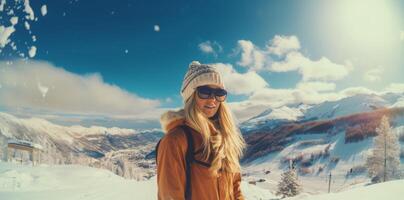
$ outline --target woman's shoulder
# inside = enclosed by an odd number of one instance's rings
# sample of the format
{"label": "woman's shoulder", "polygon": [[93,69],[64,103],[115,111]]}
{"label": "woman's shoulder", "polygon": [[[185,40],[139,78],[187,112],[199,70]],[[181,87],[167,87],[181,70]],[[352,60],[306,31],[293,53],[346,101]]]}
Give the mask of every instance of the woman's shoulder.
{"label": "woman's shoulder", "polygon": [[165,134],[161,140],[161,145],[174,145],[171,147],[179,146],[186,150],[187,146],[187,141],[186,136],[182,127],[180,126],[179,126],[170,130],[169,132],[165,133]]}
{"label": "woman's shoulder", "polygon": [[168,132],[166,133],[164,137],[166,137],[172,139],[183,139],[187,138],[185,136],[185,132],[183,126],[178,126],[172,129]]}

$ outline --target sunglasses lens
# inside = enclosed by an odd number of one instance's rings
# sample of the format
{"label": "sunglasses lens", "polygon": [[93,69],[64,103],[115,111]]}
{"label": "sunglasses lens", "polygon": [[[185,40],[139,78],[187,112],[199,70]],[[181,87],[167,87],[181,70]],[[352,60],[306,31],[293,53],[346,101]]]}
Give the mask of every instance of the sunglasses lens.
{"label": "sunglasses lens", "polygon": [[207,86],[201,86],[197,88],[197,90],[199,98],[204,99],[208,99],[212,97],[212,95],[213,93],[217,101],[221,102],[225,100],[227,95],[227,91],[223,89],[217,89],[211,88]]}
{"label": "sunglasses lens", "polygon": [[199,97],[202,99],[209,99],[211,95],[210,94],[198,93]]}
{"label": "sunglasses lens", "polygon": [[211,96],[212,92],[212,89],[208,87],[205,87],[201,86],[203,87],[198,87],[197,89],[199,97],[202,99],[207,99]]}
{"label": "sunglasses lens", "polygon": [[216,89],[215,94],[217,96],[226,96],[227,95],[227,91],[223,89]]}

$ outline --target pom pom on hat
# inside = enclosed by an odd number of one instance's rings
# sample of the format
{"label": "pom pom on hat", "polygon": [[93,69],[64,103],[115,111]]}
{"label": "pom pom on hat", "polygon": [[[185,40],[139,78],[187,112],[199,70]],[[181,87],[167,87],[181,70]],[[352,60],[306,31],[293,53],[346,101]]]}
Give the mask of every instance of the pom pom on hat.
{"label": "pom pom on hat", "polygon": [[194,61],[190,63],[187,73],[186,73],[182,84],[181,91],[181,95],[185,103],[193,93],[197,87],[205,85],[214,85],[219,87],[223,89],[225,89],[225,87],[220,74],[216,69],[216,68],[210,65],[205,64],[201,64],[201,63],[197,61]]}

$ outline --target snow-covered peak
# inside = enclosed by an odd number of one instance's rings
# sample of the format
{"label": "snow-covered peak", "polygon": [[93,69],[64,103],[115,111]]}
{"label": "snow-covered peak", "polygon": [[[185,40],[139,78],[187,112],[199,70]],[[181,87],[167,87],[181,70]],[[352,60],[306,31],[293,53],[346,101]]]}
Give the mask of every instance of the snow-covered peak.
{"label": "snow-covered peak", "polygon": [[276,108],[270,108],[266,110],[258,115],[240,124],[242,130],[244,135],[248,132],[265,127],[266,128],[272,128],[284,123],[288,122],[297,121],[303,117],[306,110],[310,108],[310,105],[302,104],[290,104],[292,105],[283,106]]}
{"label": "snow-covered peak", "polygon": [[274,120],[279,119],[292,121],[296,121],[298,118],[299,117],[303,116],[303,112],[302,111],[299,107],[295,108],[291,108],[287,106],[281,106],[283,107],[275,108],[270,108],[266,110],[257,116],[249,120],[251,122],[255,122],[269,120]]}
{"label": "snow-covered peak", "polygon": [[342,116],[358,113],[371,111],[379,108],[398,107],[404,107],[404,94],[394,93],[387,93],[382,95],[370,94],[359,94],[341,99],[336,101],[327,101],[316,105],[296,104],[287,105],[276,108],[269,108],[258,115],[242,123],[243,129],[245,126],[262,125],[265,123],[272,123],[288,121],[310,120],[319,119],[331,119]]}
{"label": "snow-covered peak", "polygon": [[389,104],[393,105],[394,104],[398,102],[399,101],[404,97],[404,93],[399,93],[387,92],[389,93],[382,94],[381,97],[385,100],[389,102]]}
{"label": "snow-covered peak", "polygon": [[393,108],[404,107],[404,97],[399,97],[401,98],[398,98],[394,104],[389,107]]}
{"label": "snow-covered peak", "polygon": [[378,108],[387,107],[389,106],[389,102],[385,100],[381,97],[377,95],[373,94],[358,94],[358,95],[347,97],[337,101],[329,101],[316,105],[306,111],[304,119],[331,119],[336,117],[348,115],[356,113],[366,112],[374,110]]}
{"label": "snow-covered peak", "polygon": [[135,134],[139,132],[133,129],[129,129],[114,127],[110,128],[99,126],[84,127],[82,126],[76,125],[74,126],[66,127],[70,132],[77,136],[92,135],[99,135],[103,134],[110,135],[126,135]]}
{"label": "snow-covered peak", "polygon": [[46,134],[53,138],[53,139],[62,140],[73,142],[74,138],[89,135],[128,135],[135,134],[146,131],[140,131],[132,129],[128,129],[115,127],[110,128],[98,126],[85,127],[77,125],[73,126],[63,126],[55,124],[43,119],[39,118],[18,118],[12,115],[6,113],[0,112],[0,130],[3,135],[9,138],[14,138],[18,135],[28,132]]}

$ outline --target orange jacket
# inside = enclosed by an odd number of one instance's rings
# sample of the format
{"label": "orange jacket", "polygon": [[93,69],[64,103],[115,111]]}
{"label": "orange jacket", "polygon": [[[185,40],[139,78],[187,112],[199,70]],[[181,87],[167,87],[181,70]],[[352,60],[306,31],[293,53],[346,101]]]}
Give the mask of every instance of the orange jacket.
{"label": "orange jacket", "polygon": [[[162,125],[166,134],[161,140],[158,148],[157,157],[157,173],[158,195],[158,200],[183,200],[184,197],[186,177],[185,172],[185,157],[188,146],[186,136],[182,128],[177,127],[186,123],[182,117],[182,111],[174,113],[175,112],[168,113],[168,116],[162,117]],[[230,180],[225,180],[224,176],[219,173],[219,175],[215,176],[210,172],[208,167],[198,163],[194,162],[191,165],[191,195],[192,200],[224,200],[225,194],[229,192],[222,187],[224,181],[227,181],[233,185],[233,197],[229,200],[244,200],[240,187],[241,177],[239,172],[230,174]],[[202,136],[196,131],[190,128],[194,142],[194,152],[201,152],[202,146]],[[203,160],[201,153],[194,154],[195,159],[206,163],[207,161]]]}

